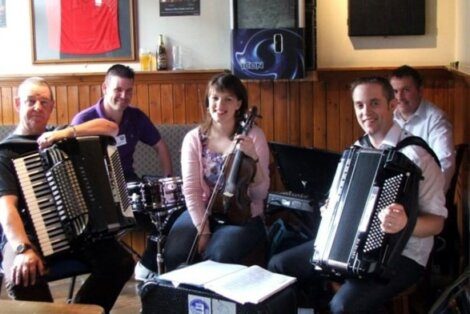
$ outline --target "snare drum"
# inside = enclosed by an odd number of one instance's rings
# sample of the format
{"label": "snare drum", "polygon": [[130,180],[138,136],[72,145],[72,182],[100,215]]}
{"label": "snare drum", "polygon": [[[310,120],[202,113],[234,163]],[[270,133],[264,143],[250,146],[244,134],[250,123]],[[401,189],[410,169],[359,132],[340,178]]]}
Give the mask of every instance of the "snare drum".
{"label": "snare drum", "polygon": [[133,210],[136,211],[154,210],[161,207],[160,188],[158,181],[153,181],[147,180],[144,182],[131,182],[127,183],[127,187],[128,193]]}
{"label": "snare drum", "polygon": [[182,181],[180,177],[170,177],[164,178],[158,180],[160,188],[160,195],[161,203],[162,207],[172,207],[181,206],[185,204],[184,199],[182,192]]}

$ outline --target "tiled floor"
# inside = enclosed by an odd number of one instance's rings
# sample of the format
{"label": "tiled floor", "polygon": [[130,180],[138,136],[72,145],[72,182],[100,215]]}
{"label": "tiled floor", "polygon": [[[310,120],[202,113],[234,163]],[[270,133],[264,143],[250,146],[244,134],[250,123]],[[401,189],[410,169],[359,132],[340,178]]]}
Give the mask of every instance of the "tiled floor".
{"label": "tiled floor", "polygon": [[[141,308],[140,297],[138,296],[136,287],[138,283],[132,279],[126,284],[126,285],[123,289],[110,314],[138,314]],[[65,279],[50,283],[51,290],[54,296],[55,302],[66,302],[66,298],[70,283],[72,279]],[[86,274],[77,278],[77,280],[75,289],[77,290],[79,286],[86,278]],[[8,296],[6,294],[4,286],[2,286],[0,297],[0,299],[8,299]]]}

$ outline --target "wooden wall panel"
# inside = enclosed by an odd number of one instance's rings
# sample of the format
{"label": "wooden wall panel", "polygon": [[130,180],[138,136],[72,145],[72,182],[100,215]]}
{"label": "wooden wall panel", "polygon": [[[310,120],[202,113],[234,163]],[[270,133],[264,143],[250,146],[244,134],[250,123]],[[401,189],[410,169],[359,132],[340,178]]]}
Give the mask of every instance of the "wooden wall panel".
{"label": "wooden wall panel", "polygon": [[266,137],[270,141],[274,139],[274,125],[273,120],[274,94],[274,85],[273,81],[262,81],[260,84],[260,105],[258,109],[259,114],[263,117],[269,117],[266,119],[261,119],[260,125],[265,133]]}
{"label": "wooden wall panel", "polygon": [[185,123],[190,124],[194,124],[200,122],[202,118],[203,104],[199,102],[199,88],[197,84],[189,83],[185,85],[185,95],[184,93],[185,101]]}
{"label": "wooden wall panel", "polygon": [[289,136],[288,117],[289,110],[288,105],[288,82],[279,82],[274,89],[273,94],[273,106],[272,119],[274,127],[273,134],[273,141],[288,143]]}
{"label": "wooden wall panel", "polygon": [[[304,80],[286,81],[262,81],[248,80],[244,82],[248,90],[250,106],[257,105],[262,116],[258,124],[264,129],[268,139],[295,145],[312,146],[339,151],[350,145],[362,132],[356,121],[351,103],[348,84],[356,77],[367,75],[387,75],[388,69],[342,69],[328,70],[318,70],[318,79],[311,75]],[[204,95],[207,81],[219,71],[201,71],[187,72],[183,71],[176,73],[169,72],[159,73],[137,73],[133,103],[145,112],[155,124],[189,124],[199,123],[205,116]],[[448,113],[450,119],[453,124],[456,143],[468,141],[469,76],[443,68],[435,67],[419,69],[424,78],[424,95]],[[44,75],[52,86],[57,104],[50,121],[53,124],[67,124],[77,112],[94,104],[101,96],[101,86],[104,74],[72,74],[70,75]],[[17,123],[18,117],[13,107],[13,100],[19,84],[26,77],[0,77],[0,124],[9,125]]]}
{"label": "wooden wall panel", "polygon": [[79,86],[78,87],[78,91],[79,103],[78,101],[79,107],[79,111],[81,111],[87,108],[91,105],[93,104],[93,102],[90,98],[90,86],[88,85],[81,85]]}
{"label": "wooden wall panel", "polygon": [[326,122],[327,136],[326,141],[327,149],[337,151],[341,150],[340,139],[340,104],[339,104],[341,92],[340,87],[340,82],[328,82],[326,86]]}
{"label": "wooden wall panel", "polygon": [[313,142],[313,104],[312,100],[313,96],[313,85],[309,82],[300,82],[299,98],[300,110],[300,146],[312,146]]}
{"label": "wooden wall panel", "polygon": [[72,86],[67,86],[67,100],[68,114],[66,122],[67,123],[72,120],[75,115],[80,111],[79,102],[79,97],[78,93],[79,87],[76,85]]}
{"label": "wooden wall panel", "polygon": [[2,107],[1,106],[2,119],[0,119],[1,123],[6,125],[10,124],[14,124],[14,111],[15,113],[14,104],[14,99],[11,87],[2,87],[0,90],[1,95]]}
{"label": "wooden wall panel", "polygon": [[300,103],[299,82],[293,81],[289,82],[288,111],[287,119],[289,126],[289,132],[288,143],[294,145],[300,145],[301,141],[300,116]]}
{"label": "wooden wall panel", "polygon": [[161,96],[160,101],[162,105],[162,109],[161,113],[162,117],[162,124],[174,124],[173,90],[173,85],[171,84],[162,84],[161,87]]}
{"label": "wooden wall panel", "polygon": [[61,125],[66,124],[69,122],[68,113],[69,109],[68,105],[67,86],[63,85],[61,85],[56,87],[56,112],[57,124]]}
{"label": "wooden wall panel", "polygon": [[93,105],[100,99],[102,95],[101,86],[100,84],[94,84],[89,86],[90,90],[89,97],[90,104],[89,106]]}
{"label": "wooden wall panel", "polygon": [[149,84],[140,83],[135,85],[132,102],[132,104],[141,110],[148,116],[150,115],[149,104]]}
{"label": "wooden wall panel", "polygon": [[173,87],[173,97],[174,119],[174,123],[177,124],[185,124],[185,109],[186,111],[185,102],[185,84],[181,84],[175,83]]}
{"label": "wooden wall panel", "polygon": [[313,117],[314,139],[313,146],[325,148],[326,146],[326,109],[325,86],[325,82],[316,82],[313,86]]}
{"label": "wooden wall panel", "polygon": [[160,85],[158,84],[153,84],[149,85],[149,99],[150,103],[149,112],[149,117],[153,122],[157,124],[161,124],[162,123],[161,108],[161,92]]}

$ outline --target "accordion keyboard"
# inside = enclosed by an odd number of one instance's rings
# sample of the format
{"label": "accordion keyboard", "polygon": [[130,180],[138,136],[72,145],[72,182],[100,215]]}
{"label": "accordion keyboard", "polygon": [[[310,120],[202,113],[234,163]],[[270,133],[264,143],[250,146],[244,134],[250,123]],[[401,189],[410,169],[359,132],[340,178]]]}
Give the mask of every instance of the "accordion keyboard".
{"label": "accordion keyboard", "polygon": [[59,252],[68,250],[70,246],[62,225],[60,215],[55,206],[53,192],[48,183],[48,181],[42,167],[42,162],[39,154],[34,154],[28,156],[23,159],[15,159],[14,163],[27,205],[29,212],[41,250],[44,256],[48,256]]}

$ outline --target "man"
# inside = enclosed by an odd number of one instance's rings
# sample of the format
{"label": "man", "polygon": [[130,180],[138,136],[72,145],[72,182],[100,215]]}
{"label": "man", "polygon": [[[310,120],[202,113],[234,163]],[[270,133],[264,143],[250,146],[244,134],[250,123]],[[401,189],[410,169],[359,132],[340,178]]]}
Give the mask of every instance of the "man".
{"label": "man", "polygon": [[102,86],[102,91],[103,97],[93,106],[80,112],[72,120],[71,124],[74,125],[96,118],[104,118],[119,124],[119,131],[116,139],[125,177],[127,181],[132,181],[139,180],[133,169],[133,156],[138,140],[153,147],[158,157],[159,156],[163,171],[163,176],[171,176],[173,172],[169,151],[165,142],[161,137],[158,131],[147,116],[139,109],[130,105],[133,94],[134,86],[134,71],[129,67],[119,64],[109,67]]}
{"label": "man", "polygon": [[[422,147],[410,145],[400,151],[417,165],[422,171],[424,179],[420,182],[418,199],[419,213],[417,221],[412,234],[394,268],[396,273],[387,284],[372,278],[366,279],[346,279],[344,283],[334,296],[330,303],[330,312],[335,313],[354,312],[375,313],[388,301],[394,296],[417,282],[423,273],[433,244],[433,236],[441,231],[447,212],[444,199],[442,173],[433,158]],[[393,112],[395,105],[393,89],[385,78],[362,78],[352,83],[351,87],[353,103],[357,121],[366,134],[374,148],[379,149],[396,146],[407,134],[398,125],[393,122]],[[304,279],[315,280],[315,273],[312,266],[308,264],[313,254],[313,242],[308,242],[274,256],[269,263],[270,270],[298,277],[300,282]],[[407,225],[407,215],[402,205],[394,203],[385,208],[379,215],[382,231],[386,233],[398,233]]]}
{"label": "man", "polygon": [[[173,171],[168,147],[158,131],[147,116],[139,109],[130,105],[133,94],[134,82],[134,71],[130,67],[119,64],[109,67],[102,86],[103,97],[93,106],[77,114],[73,119],[71,123],[73,125],[97,118],[103,118],[113,121],[119,125],[119,130],[116,140],[126,181],[139,181],[139,178],[134,171],[133,164],[133,155],[138,141],[141,141],[148,145],[152,146],[159,157],[163,171],[163,176],[168,177],[172,175]],[[151,277],[157,269],[156,256],[157,244],[148,236],[146,248],[143,255],[142,260],[137,263],[136,268],[136,279],[143,280]],[[138,213],[135,214],[138,224],[144,226],[149,232],[155,232],[147,215]]]}
{"label": "man", "polygon": [[394,70],[389,79],[394,91],[397,102],[397,107],[394,113],[394,119],[403,129],[416,136],[423,138],[438,156],[445,179],[444,191],[446,192],[448,188],[455,169],[455,153],[454,149],[452,125],[448,120],[444,112],[435,105],[423,98],[423,92],[422,79],[419,73],[411,67],[404,65]]}
{"label": "man", "polygon": [[[61,139],[79,136],[94,135],[105,135],[112,136],[117,133],[117,125],[104,119],[98,119],[82,124],[53,131],[47,131],[47,123],[54,106],[53,94],[49,85],[44,79],[37,77],[27,79],[21,83],[18,89],[18,97],[15,98],[14,107],[19,114],[19,122],[13,133],[0,144],[0,222],[7,240],[6,244],[3,250],[4,255],[3,266],[5,272],[6,286],[11,296],[18,300],[53,301],[51,294],[44,276],[48,269],[53,269],[55,264],[52,260],[47,266],[36,245],[28,219],[25,214],[26,208],[12,160],[20,155],[37,151],[38,147],[46,147]],[[86,303],[100,305],[109,313],[121,290],[131,275],[134,263],[131,255],[124,250],[115,239],[108,239],[86,244],[70,256],[88,265],[91,270],[91,274],[76,295],[75,303]]]}

